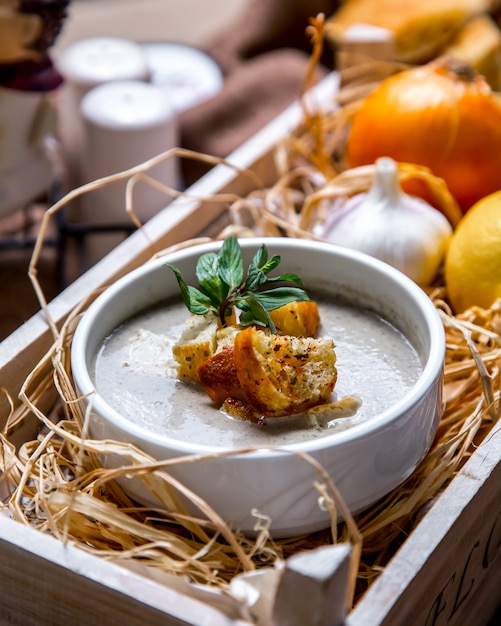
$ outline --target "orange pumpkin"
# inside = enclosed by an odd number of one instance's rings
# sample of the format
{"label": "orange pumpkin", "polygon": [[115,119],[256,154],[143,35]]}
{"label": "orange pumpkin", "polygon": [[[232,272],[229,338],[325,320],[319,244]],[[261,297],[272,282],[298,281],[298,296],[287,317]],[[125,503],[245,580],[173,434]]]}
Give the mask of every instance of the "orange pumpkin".
{"label": "orange pumpkin", "polygon": [[436,176],[443,178],[464,213],[481,198],[501,188],[501,101],[491,90],[485,79],[471,69],[451,59],[440,59],[425,65],[405,70],[383,81],[364,101],[354,117],[346,148],[346,157],[350,167],[373,163],[381,156],[388,156],[397,161],[428,166]]}

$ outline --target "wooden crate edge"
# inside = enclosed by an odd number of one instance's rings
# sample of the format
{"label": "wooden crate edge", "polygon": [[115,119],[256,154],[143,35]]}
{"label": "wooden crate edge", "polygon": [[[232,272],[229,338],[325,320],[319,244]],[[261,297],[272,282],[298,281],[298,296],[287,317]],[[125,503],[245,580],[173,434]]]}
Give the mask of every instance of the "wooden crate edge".
{"label": "wooden crate edge", "polygon": [[372,586],[350,614],[345,626],[398,626],[405,624],[428,626],[459,626],[463,624],[485,625],[501,603],[501,511],[500,504],[501,466],[501,422],[497,422],[486,438],[436,501],[404,543],[379,579]]}
{"label": "wooden crate edge", "polygon": [[146,623],[152,626],[178,626],[185,623],[195,626],[204,626],[209,620],[222,626],[245,626],[249,623],[194,597],[191,597],[121,566],[84,552],[79,548],[65,544],[52,537],[42,534],[0,515],[0,576],[2,591],[0,595],[0,624],[22,624],[26,626],[38,626],[42,624],[62,624],[69,621],[76,626],[86,626],[94,621],[103,626],[125,623],[129,626],[141,626]]}

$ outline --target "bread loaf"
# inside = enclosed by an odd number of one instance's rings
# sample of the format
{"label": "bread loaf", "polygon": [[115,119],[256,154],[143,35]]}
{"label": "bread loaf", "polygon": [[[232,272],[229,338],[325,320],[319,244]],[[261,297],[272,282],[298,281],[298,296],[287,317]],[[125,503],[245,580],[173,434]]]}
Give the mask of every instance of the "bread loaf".
{"label": "bread loaf", "polygon": [[448,43],[467,21],[476,16],[489,11],[494,3],[490,0],[348,0],[326,21],[326,36],[336,48],[352,38],[351,33],[361,25],[365,25],[386,31],[388,38],[393,41],[393,54],[391,60],[415,63],[426,62],[441,52]]}

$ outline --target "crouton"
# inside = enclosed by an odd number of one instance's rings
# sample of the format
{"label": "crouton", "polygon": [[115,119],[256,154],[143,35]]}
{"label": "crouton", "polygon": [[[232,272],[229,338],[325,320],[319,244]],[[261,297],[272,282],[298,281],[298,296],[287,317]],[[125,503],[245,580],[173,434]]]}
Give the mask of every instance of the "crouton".
{"label": "crouton", "polygon": [[295,301],[273,310],[269,312],[270,316],[276,327],[279,334],[301,336],[314,336],[319,328],[320,322],[320,317],[317,304],[313,301]]}
{"label": "crouton", "polygon": [[241,389],[247,402],[265,417],[277,417],[294,414],[328,401],[337,380],[336,357],[333,340],[324,338],[320,339],[309,337],[280,336],[250,327],[236,335],[233,355],[236,372]]}
{"label": "crouton", "polygon": [[218,404],[222,404],[229,397],[237,398],[241,396],[241,390],[234,362],[234,346],[231,344],[226,344],[222,349],[199,366],[198,371],[199,380],[205,391],[212,401]]}
{"label": "crouton", "polygon": [[178,364],[177,374],[180,379],[189,379],[199,383],[198,369],[200,365],[214,354],[217,346],[216,337],[218,328],[218,324],[215,317],[193,315],[187,321],[181,337],[173,347],[173,355]]}

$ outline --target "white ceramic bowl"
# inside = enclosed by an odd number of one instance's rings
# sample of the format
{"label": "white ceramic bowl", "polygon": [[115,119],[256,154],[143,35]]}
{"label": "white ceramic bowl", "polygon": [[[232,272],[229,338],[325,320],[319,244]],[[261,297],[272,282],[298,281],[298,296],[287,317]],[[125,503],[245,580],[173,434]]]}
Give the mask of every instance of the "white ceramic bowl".
{"label": "white ceramic bowl", "polygon": [[[442,323],[430,299],[414,282],[392,267],[364,254],[329,244],[282,238],[264,240],[270,253],[281,255],[280,271],[300,274],[306,288],[347,296],[356,305],[374,310],[402,331],[416,348],[424,364],[422,373],[414,387],[390,408],[371,420],[334,434],[300,444],[292,444],[284,451],[262,449],[248,454],[232,455],[176,466],[171,472],[203,498],[225,519],[244,531],[251,533],[256,521],[250,510],[256,509],[272,518],[271,531],[275,537],[284,537],[325,528],[330,524],[329,514],[319,508],[318,493],[312,485],[319,477],[312,467],[293,452],[299,450],[308,453],[326,469],[353,513],[368,506],[397,486],[413,472],[431,445],[443,409],[442,394],[445,341]],[[151,432],[123,418],[96,392],[90,372],[93,357],[105,338],[122,322],[151,305],[180,292],[173,273],[164,266],[166,259],[178,266],[189,284],[195,284],[195,264],[201,254],[219,247],[217,243],[188,248],[149,262],[120,279],[100,295],[83,316],[76,330],[72,346],[71,361],[75,384],[82,394],[92,395],[93,416],[89,428],[94,438],[109,438],[131,442],[158,459],[170,458],[192,453],[214,452],[209,446],[187,444]],[[133,497],[144,503],[152,503],[152,498],[137,479],[123,479],[123,485]],[[245,263],[249,262],[262,240],[246,239],[241,241]]]}

